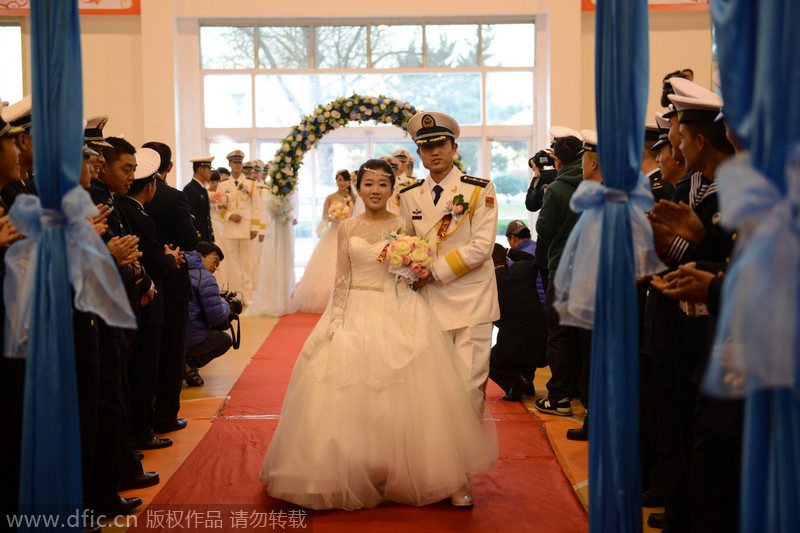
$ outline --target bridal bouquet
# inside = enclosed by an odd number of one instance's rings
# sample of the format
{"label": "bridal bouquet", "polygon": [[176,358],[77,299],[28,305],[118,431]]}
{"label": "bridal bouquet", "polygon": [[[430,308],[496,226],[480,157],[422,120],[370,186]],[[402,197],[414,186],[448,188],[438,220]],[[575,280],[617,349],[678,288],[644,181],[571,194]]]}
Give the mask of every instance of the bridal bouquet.
{"label": "bridal bouquet", "polygon": [[290,195],[280,196],[270,194],[266,201],[266,204],[272,220],[281,223],[287,223],[293,220],[294,214],[294,206]]}
{"label": "bridal bouquet", "polygon": [[225,193],[220,191],[217,191],[210,193],[209,198],[210,202],[214,204],[222,204],[227,202],[227,197]]}
{"label": "bridal bouquet", "polygon": [[388,271],[395,274],[396,280],[401,277],[410,285],[420,279],[427,278],[433,261],[432,253],[427,239],[411,236],[398,232],[386,236],[388,243],[377,260],[383,262],[388,259],[389,264]]}
{"label": "bridal bouquet", "polygon": [[346,219],[350,217],[352,211],[349,203],[345,202],[337,202],[332,203],[328,210],[329,215],[331,220],[335,222],[339,222]]}

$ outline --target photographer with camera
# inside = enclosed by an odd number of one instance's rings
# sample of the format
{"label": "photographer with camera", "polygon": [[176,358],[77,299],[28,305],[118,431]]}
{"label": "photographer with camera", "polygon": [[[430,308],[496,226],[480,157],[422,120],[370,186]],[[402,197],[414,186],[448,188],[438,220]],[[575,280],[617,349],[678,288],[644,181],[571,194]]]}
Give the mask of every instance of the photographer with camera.
{"label": "photographer with camera", "polygon": [[189,318],[188,322],[185,379],[188,386],[201,386],[204,382],[197,369],[202,367],[228,351],[232,345],[231,335],[217,328],[227,329],[232,314],[231,304],[221,296],[219,287],[213,274],[224,257],[219,247],[213,243],[199,242],[195,251],[184,253],[189,270],[192,289],[192,300],[189,304]]}
{"label": "photographer with camera", "polygon": [[[540,210],[543,204],[543,199],[546,188],[555,180],[558,172],[555,168],[555,158],[548,150],[540,150],[534,156],[530,158],[528,163],[534,174],[527,192],[525,203],[527,209],[532,212]],[[537,235],[536,248],[536,266],[538,268],[542,286],[546,287],[549,273],[548,266],[548,259],[549,241]]]}
{"label": "photographer with camera", "polygon": [[543,206],[543,197],[546,186],[552,183],[558,174],[555,168],[555,159],[547,150],[541,150],[528,160],[529,167],[533,170],[534,176],[531,181],[526,196],[525,204],[527,209],[532,212],[538,211]]}

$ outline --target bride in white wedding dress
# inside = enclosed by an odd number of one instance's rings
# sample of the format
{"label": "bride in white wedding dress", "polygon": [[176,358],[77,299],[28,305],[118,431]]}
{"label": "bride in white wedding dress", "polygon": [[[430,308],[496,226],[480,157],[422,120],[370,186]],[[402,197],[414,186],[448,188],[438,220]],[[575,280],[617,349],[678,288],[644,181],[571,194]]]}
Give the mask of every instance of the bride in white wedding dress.
{"label": "bride in white wedding dress", "polygon": [[347,170],[339,170],[335,176],[337,191],[329,195],[325,200],[322,213],[322,225],[328,226],[320,233],[320,239],[309,260],[302,277],[296,289],[294,297],[294,308],[298,311],[309,313],[319,313],[323,312],[328,302],[333,287],[337,249],[337,234],[340,221],[330,214],[331,206],[338,203],[348,205],[351,215],[356,203],[356,196],[351,187],[351,173]]}
{"label": "bride in white wedding dress", "polygon": [[464,505],[456,498],[472,477],[490,469],[497,456],[496,439],[491,422],[485,427],[455,366],[459,362],[423,298],[388,272],[387,264],[376,260],[386,245],[386,235],[411,226],[385,209],[395,181],[390,166],[381,160],[369,160],[358,172],[358,191],[366,206],[365,214],[343,221],[338,228],[338,253],[334,291],[331,302],[307,340],[297,360],[284,401],[280,419],[259,475],[271,496],[313,509],[367,509],[388,501],[422,506],[453,496],[453,505]]}

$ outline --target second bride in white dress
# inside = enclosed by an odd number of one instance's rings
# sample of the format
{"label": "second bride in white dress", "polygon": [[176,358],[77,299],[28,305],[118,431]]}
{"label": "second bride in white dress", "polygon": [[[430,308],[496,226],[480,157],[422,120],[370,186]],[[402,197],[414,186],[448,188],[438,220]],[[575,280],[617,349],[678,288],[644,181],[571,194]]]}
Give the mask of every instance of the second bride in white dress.
{"label": "second bride in white dress", "polygon": [[356,197],[351,187],[351,173],[346,170],[341,170],[336,173],[335,179],[338,190],[327,197],[323,206],[322,224],[324,228],[320,234],[320,239],[309,260],[302,277],[296,289],[294,297],[294,308],[298,311],[309,313],[322,313],[328,302],[333,287],[337,249],[337,232],[340,221],[330,214],[331,207],[337,204],[346,204],[352,214],[356,201]]}
{"label": "second bride in white dress", "polygon": [[454,505],[463,504],[455,498],[472,477],[488,470],[496,460],[496,436],[490,423],[486,429],[455,366],[458,360],[423,298],[402,281],[397,285],[386,264],[377,260],[387,243],[385,235],[409,228],[402,219],[386,211],[386,203],[392,193],[393,174],[386,162],[370,159],[359,171],[359,194],[366,204],[366,213],[340,223],[335,288],[331,302],[307,340],[297,360],[284,401],[279,423],[263,462],[260,477],[271,496],[313,509],[355,509],[375,507],[385,501],[424,506],[450,497]]}

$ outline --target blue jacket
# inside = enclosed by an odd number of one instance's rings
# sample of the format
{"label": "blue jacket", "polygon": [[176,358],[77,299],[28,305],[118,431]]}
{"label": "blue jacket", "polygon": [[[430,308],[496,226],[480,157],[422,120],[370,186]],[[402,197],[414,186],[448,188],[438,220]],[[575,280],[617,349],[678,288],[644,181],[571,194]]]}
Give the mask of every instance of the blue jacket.
{"label": "blue jacket", "polygon": [[187,347],[193,346],[205,340],[207,334],[206,329],[210,326],[222,324],[229,317],[230,311],[229,304],[221,297],[218,284],[215,278],[206,268],[199,253],[192,251],[185,252],[185,258],[189,271],[192,289],[192,300],[189,304],[189,311],[187,341]]}

